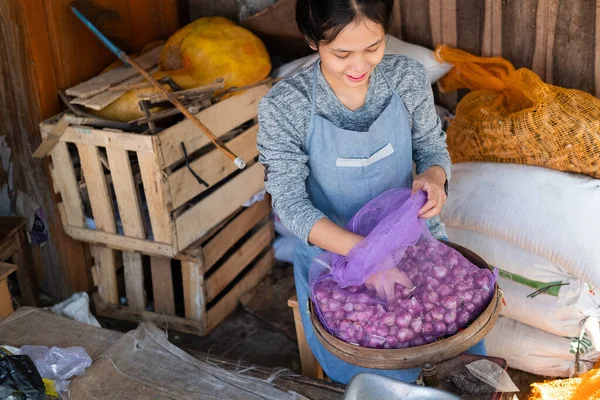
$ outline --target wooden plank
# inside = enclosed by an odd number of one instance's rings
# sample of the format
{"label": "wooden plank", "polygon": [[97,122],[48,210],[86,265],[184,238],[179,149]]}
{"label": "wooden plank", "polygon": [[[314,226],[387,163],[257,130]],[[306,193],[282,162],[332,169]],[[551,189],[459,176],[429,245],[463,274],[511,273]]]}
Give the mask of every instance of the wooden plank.
{"label": "wooden plank", "polygon": [[18,266],[17,273],[17,278],[22,299],[21,305],[26,306],[40,306],[39,289],[38,283],[40,279],[38,275],[37,264],[34,259],[34,254],[25,229],[17,233],[15,239],[20,242],[19,249],[12,255],[12,262]]}
{"label": "wooden plank", "polygon": [[6,279],[2,279],[4,280],[0,280],[0,319],[7,317],[13,313],[14,311],[11,294],[9,290],[8,283]]}
{"label": "wooden plank", "polygon": [[17,270],[17,265],[9,263],[4,262],[0,262],[0,281],[5,280],[6,280],[8,276]]}
{"label": "wooden plank", "polygon": [[596,11],[595,16],[596,20],[595,27],[595,48],[594,71],[595,93],[595,97],[600,97],[600,21],[600,0],[596,0]]}
{"label": "wooden plank", "polygon": [[481,53],[484,57],[501,56],[502,50],[502,0],[485,0],[484,29]]}
{"label": "wooden plank", "polygon": [[288,300],[288,305],[293,311],[297,340],[299,350],[302,373],[302,375],[313,378],[323,379],[323,371],[308,344],[306,337],[296,296],[295,295]]}
{"label": "wooden plank", "polygon": [[[217,149],[215,149],[198,159],[190,163],[191,168],[205,181],[211,186],[219,182],[238,169],[223,152]],[[181,168],[168,177],[168,186],[170,190],[174,210],[191,199],[208,189],[197,181],[187,168]],[[254,158],[258,155],[258,151],[256,147],[258,124],[250,128],[232,140],[227,143],[227,147],[238,156],[243,158],[249,165],[252,165]]]}
{"label": "wooden plank", "polygon": [[171,209],[171,201],[165,197],[166,186],[166,180],[163,176],[157,159],[154,153],[148,153],[138,152],[138,161],[142,178],[147,206],[150,218],[153,236],[155,241],[166,243],[171,243],[172,239],[172,230],[170,217],[167,211]]}
{"label": "wooden plank", "polygon": [[442,5],[442,0],[429,0],[429,11],[431,34],[433,47],[436,47],[437,45],[444,44],[443,40],[442,31],[443,17],[441,9]]}
{"label": "wooden plank", "polygon": [[[441,26],[441,42],[449,46],[456,47],[457,43],[457,7],[456,0],[445,0],[438,3],[439,11],[439,15]],[[457,91],[447,93],[439,93],[439,100],[440,104],[452,112],[454,112],[457,104]],[[432,30],[433,28],[433,20],[432,22]]]}
{"label": "wooden plank", "polygon": [[237,277],[271,242],[274,237],[273,224],[267,224],[254,234],[213,273],[206,281],[207,302],[211,301]]}
{"label": "wooden plank", "polygon": [[545,82],[552,83],[553,53],[556,28],[558,14],[559,0],[538,0],[536,15],[536,36],[534,52],[532,63],[532,70],[538,74]]}
{"label": "wooden plank", "polygon": [[130,236],[142,239],[145,237],[141,212],[137,195],[136,185],[127,151],[121,149],[107,148],[107,155],[113,184],[124,234]]}
{"label": "wooden plank", "polygon": [[51,153],[56,182],[61,194],[62,200],[65,206],[66,218],[69,225],[80,228],[84,226],[84,222],[83,205],[79,190],[78,184],[73,167],[73,163],[66,143],[60,142],[55,145]]}
{"label": "wooden plank", "polygon": [[87,188],[96,229],[110,233],[116,233],[116,225],[112,202],[112,197],[108,188],[104,174],[103,166],[101,162],[98,147],[87,144],[77,144],[81,164]]}
{"label": "wooden plank", "polygon": [[133,238],[122,235],[81,228],[76,228],[69,226],[65,228],[67,234],[74,239],[88,243],[95,244],[101,244],[117,250],[130,251],[136,251],[145,254],[166,257],[174,257],[174,252],[173,247],[169,244],[160,243],[148,240]]}
{"label": "wooden plank", "polygon": [[144,151],[148,152],[153,150],[152,143],[152,137],[143,135],[95,129],[82,126],[69,126],[66,130],[60,140],[64,142],[79,143],[92,145],[100,147],[121,149],[131,151]]}
{"label": "wooden plank", "polygon": [[474,55],[480,55],[483,32],[484,12],[485,10],[480,0],[457,0],[457,47]]}
{"label": "wooden plank", "polygon": [[563,1],[559,3],[556,21],[555,39],[552,62],[552,84],[562,87],[578,89],[593,94],[595,90],[594,78],[595,72],[594,64],[595,60],[595,27],[596,6],[595,1]]}
{"label": "wooden plank", "polygon": [[270,250],[238,284],[228,292],[228,294],[224,297],[207,312],[207,331],[209,332],[213,329],[236,309],[238,305],[239,297],[253,288],[268,274],[274,263],[274,251]]}
{"label": "wooden plank", "polygon": [[201,261],[191,262],[193,261],[181,261],[184,300],[185,318],[201,322],[202,326],[206,327],[206,301],[205,286],[203,270],[204,269]]}
{"label": "wooden plank", "polygon": [[157,313],[163,313],[167,315],[175,315],[175,308],[173,286],[171,268],[171,260],[166,258],[156,257],[151,257],[151,270],[154,299],[154,311]]}
{"label": "wooden plank", "polygon": [[429,12],[429,7],[425,6],[422,1],[406,0],[400,0],[401,10],[402,32],[403,40],[412,43],[432,49],[433,45]]}
{"label": "wooden plank", "polygon": [[[88,98],[75,98],[69,102],[72,104],[82,105],[93,110],[101,110],[120,98],[120,97],[128,91],[126,90],[115,91],[107,90]],[[139,75],[126,80],[121,84],[125,85],[129,85],[142,82],[145,82],[145,78]],[[153,73],[157,72],[160,68],[154,67],[149,71]]]}
{"label": "wooden plank", "polygon": [[[256,117],[258,113],[258,105],[263,96],[270,90],[266,84],[240,93],[199,112],[196,116],[207,126],[210,131],[218,137],[222,136],[239,125]],[[183,158],[181,143],[184,142],[188,155],[210,143],[209,139],[205,136],[188,120],[185,120],[167,129],[158,134],[165,167],[169,167]]]}
{"label": "wooden plank", "polygon": [[98,292],[103,301],[112,304],[119,304],[119,299],[117,278],[116,269],[115,254],[114,250],[108,248],[103,246],[97,246],[95,244],[92,248],[92,253],[94,258],[98,283]]}
{"label": "wooden plank", "polygon": [[63,116],[52,129],[48,136],[36,150],[33,154],[33,158],[40,159],[44,158],[52,149],[63,135],[66,129],[69,125],[67,119]]}
{"label": "wooden plank", "polygon": [[175,221],[179,249],[184,249],[201,237],[210,229],[232,213],[261,189],[264,187],[264,168],[260,163],[256,163],[249,168],[241,173],[189,210],[181,214]]}
{"label": "wooden plank", "polygon": [[392,25],[390,30],[390,34],[402,40],[402,30],[401,9],[400,0],[394,0],[392,12]]}
{"label": "wooden plank", "polygon": [[123,262],[125,281],[125,288],[127,300],[127,305],[133,309],[139,309],[144,310],[146,303],[146,296],[144,288],[144,278],[142,258],[141,254],[136,252],[124,251],[123,254]]}
{"label": "wooden plank", "polygon": [[249,208],[245,210],[223,229],[203,247],[204,263],[204,273],[210,270],[213,265],[240,239],[261,220],[268,216],[271,210],[271,206],[269,201],[264,200],[256,203]]}
{"label": "wooden plank", "polygon": [[525,67],[531,69],[536,39],[536,12],[537,0],[521,0],[512,2],[504,2],[502,12],[502,55],[512,63],[517,68]]}
{"label": "wooden plank", "polygon": [[[68,95],[82,98],[88,98],[104,91],[111,87],[123,82],[137,74],[136,70],[132,67],[123,65],[70,88],[66,92]],[[136,58],[135,61],[143,68],[148,70],[158,64],[163,45],[156,48]]]}
{"label": "wooden plank", "polygon": [[196,321],[174,316],[170,316],[142,310],[136,310],[126,307],[109,304],[105,302],[95,293],[93,296],[97,314],[101,316],[107,317],[119,320],[125,320],[135,322],[141,322],[146,321],[151,322],[161,328],[173,331],[188,333],[198,335],[203,335],[202,327],[200,323]]}

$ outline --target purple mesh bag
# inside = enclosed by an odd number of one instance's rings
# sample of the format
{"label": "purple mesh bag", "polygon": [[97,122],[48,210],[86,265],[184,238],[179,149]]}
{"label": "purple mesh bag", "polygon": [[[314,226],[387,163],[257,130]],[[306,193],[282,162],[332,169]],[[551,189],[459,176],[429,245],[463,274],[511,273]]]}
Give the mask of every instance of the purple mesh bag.
{"label": "purple mesh bag", "polygon": [[[320,321],[331,334],[347,342],[365,347],[380,348],[403,348],[423,345],[452,335],[472,322],[488,305],[493,295],[497,272],[479,268],[463,257],[460,253],[432,237],[424,221],[416,215],[426,200],[426,194],[422,192],[412,195],[409,189],[392,189],[382,194],[365,205],[349,222],[345,228],[366,238],[354,247],[346,257],[326,252],[313,260],[310,272],[311,298]],[[398,283],[394,284],[394,296],[388,299],[379,298],[375,290],[364,285],[368,277],[375,273],[387,273],[392,267],[404,273],[415,287],[406,287]]]}

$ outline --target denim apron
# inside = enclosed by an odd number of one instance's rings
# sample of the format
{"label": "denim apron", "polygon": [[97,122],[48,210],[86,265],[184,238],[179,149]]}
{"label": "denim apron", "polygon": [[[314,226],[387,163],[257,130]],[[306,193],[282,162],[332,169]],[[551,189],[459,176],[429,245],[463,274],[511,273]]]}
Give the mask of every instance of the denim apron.
{"label": "denim apron", "polygon": [[[412,136],[408,113],[401,99],[386,76],[381,74],[393,92],[390,103],[370,127],[367,133],[342,129],[316,114],[316,91],[320,62],[316,62],[313,68],[311,117],[304,148],[309,157],[308,164],[310,172],[306,182],[307,193],[313,205],[339,226],[343,227],[364,204],[391,188],[412,188]],[[308,309],[309,293],[309,271],[313,258],[322,253],[322,249],[305,243],[298,239],[293,258],[295,283],[302,322],[308,344],[326,374],[334,381],[347,384],[354,375],[361,372],[370,372],[407,382],[415,382],[421,369],[389,370],[377,370],[360,367],[344,362],[327,351],[318,340],[313,329]],[[468,352],[479,354],[485,353],[482,341]],[[376,68],[374,73],[381,73]]]}

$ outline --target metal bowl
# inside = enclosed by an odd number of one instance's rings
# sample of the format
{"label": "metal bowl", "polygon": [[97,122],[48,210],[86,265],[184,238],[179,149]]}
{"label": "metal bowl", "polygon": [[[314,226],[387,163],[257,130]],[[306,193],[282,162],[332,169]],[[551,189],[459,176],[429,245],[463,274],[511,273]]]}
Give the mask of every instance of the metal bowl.
{"label": "metal bowl", "polygon": [[[351,364],[367,368],[382,369],[402,369],[419,367],[426,362],[436,363],[450,359],[463,353],[483,339],[495,324],[500,314],[501,302],[501,291],[496,283],[493,296],[487,308],[466,328],[452,336],[436,342],[424,345],[401,349],[377,349],[361,347],[343,341],[330,334],[321,323],[314,311],[312,300],[309,301],[309,308],[312,322],[317,338],[328,351],[337,357]],[[471,262],[480,268],[492,269],[482,258],[473,252],[459,245],[449,242],[443,242],[449,246],[455,249]]]}

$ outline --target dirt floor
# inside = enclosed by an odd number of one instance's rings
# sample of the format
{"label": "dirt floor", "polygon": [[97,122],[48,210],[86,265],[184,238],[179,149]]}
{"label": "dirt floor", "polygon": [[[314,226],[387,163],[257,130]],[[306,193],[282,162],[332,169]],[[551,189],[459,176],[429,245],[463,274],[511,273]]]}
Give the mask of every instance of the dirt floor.
{"label": "dirt floor", "polygon": [[[284,367],[296,372],[301,372],[292,311],[287,307],[287,299],[295,294],[292,267],[288,264],[278,264],[256,289],[242,299],[243,304],[237,310],[206,337],[200,337],[169,331],[170,340],[176,345],[185,349],[200,351],[267,367]],[[515,383],[521,390],[515,397],[519,399],[527,399],[530,390],[529,385],[533,382],[544,381],[543,377],[516,370],[509,369],[509,373]],[[99,318],[100,323],[107,328],[125,332],[136,327],[137,324],[103,318]],[[504,399],[514,399],[514,396],[505,396]]]}

